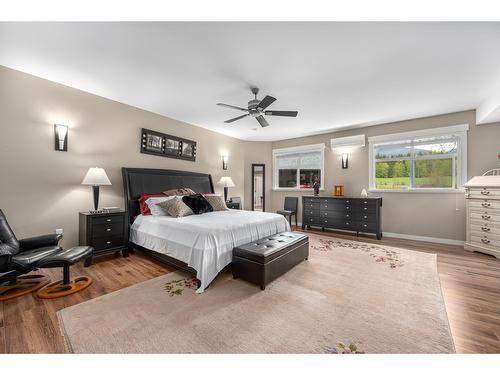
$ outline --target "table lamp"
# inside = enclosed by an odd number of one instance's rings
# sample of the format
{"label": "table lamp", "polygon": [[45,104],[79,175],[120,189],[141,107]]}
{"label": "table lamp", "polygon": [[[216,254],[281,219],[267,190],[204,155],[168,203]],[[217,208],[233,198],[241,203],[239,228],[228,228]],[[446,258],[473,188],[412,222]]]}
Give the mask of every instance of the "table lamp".
{"label": "table lamp", "polygon": [[93,189],[94,207],[95,211],[98,211],[99,195],[99,187],[106,185],[112,185],[104,169],[96,167],[94,168],[89,168],[89,169],[82,182],[82,185],[92,185]]}
{"label": "table lamp", "polygon": [[227,199],[228,189],[230,187],[235,187],[235,185],[231,178],[227,176],[223,177],[222,176],[218,183],[218,185],[225,187],[224,188],[224,199],[227,203]]}

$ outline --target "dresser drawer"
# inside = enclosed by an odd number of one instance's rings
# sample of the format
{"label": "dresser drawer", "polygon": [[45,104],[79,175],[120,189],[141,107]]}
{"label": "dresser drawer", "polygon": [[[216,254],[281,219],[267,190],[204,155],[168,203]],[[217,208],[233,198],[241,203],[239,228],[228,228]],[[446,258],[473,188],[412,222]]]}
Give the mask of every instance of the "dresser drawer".
{"label": "dresser drawer", "polygon": [[91,246],[93,246],[96,252],[97,252],[108,249],[125,246],[124,245],[124,238],[121,236],[115,236],[117,237],[96,238],[91,241]]}
{"label": "dresser drawer", "polygon": [[352,213],[340,211],[325,211],[321,210],[319,215],[322,219],[323,218],[342,219],[347,218],[354,216]]}
{"label": "dresser drawer", "polygon": [[372,212],[358,212],[356,215],[358,221],[369,222],[375,222],[377,221],[377,217],[376,213]]}
{"label": "dresser drawer", "polygon": [[304,218],[304,224],[307,225],[318,225],[320,222],[320,217],[316,216],[309,216]]}
{"label": "dresser drawer", "polygon": [[122,222],[102,224],[97,225],[93,225],[92,230],[92,238],[108,237],[113,236],[122,236],[124,231],[123,220]]}
{"label": "dresser drawer", "polygon": [[92,225],[119,223],[123,224],[124,217],[120,215],[115,215],[111,216],[101,216],[92,218]]}
{"label": "dresser drawer", "polygon": [[500,199],[500,189],[496,188],[469,188],[469,197],[472,198],[483,198],[481,199],[487,198],[496,199]]}
{"label": "dresser drawer", "polygon": [[342,201],[340,202],[322,203],[321,202],[319,207],[321,211],[338,211],[342,212],[349,211],[356,211],[356,204],[352,203],[346,203]]}
{"label": "dresser drawer", "polygon": [[304,217],[319,216],[320,216],[320,210],[318,209],[304,209]]}
{"label": "dresser drawer", "polygon": [[314,203],[318,204],[320,203],[320,199],[318,198],[304,198],[304,204],[310,204]]}
{"label": "dresser drawer", "polygon": [[363,213],[375,213],[376,209],[376,205],[360,205],[358,208],[358,212]]}
{"label": "dresser drawer", "polygon": [[500,225],[486,222],[481,224],[479,224],[472,222],[470,226],[470,231],[479,234],[487,234],[496,235],[500,236]]}
{"label": "dresser drawer", "polygon": [[360,232],[361,231],[375,231],[376,229],[376,223],[374,222],[368,222],[360,221],[358,227]]}
{"label": "dresser drawer", "polygon": [[307,203],[307,201],[304,205],[304,209],[307,210],[312,210],[310,209],[319,210],[320,204],[319,202],[313,202]]}
{"label": "dresser drawer", "polygon": [[320,225],[327,227],[329,227],[341,229],[347,229],[356,230],[357,224],[357,222],[348,219],[336,218],[321,218],[320,223]]}
{"label": "dresser drawer", "polygon": [[500,211],[500,200],[486,199],[476,200],[475,198],[474,200],[470,199],[469,202],[470,207],[474,209],[499,209]]}
{"label": "dresser drawer", "polygon": [[481,223],[485,222],[500,223],[500,213],[492,212],[487,210],[481,211],[477,210],[479,211],[472,211],[470,214],[471,221],[475,222],[479,222]]}
{"label": "dresser drawer", "polygon": [[481,235],[481,236],[473,234],[472,236],[471,234],[471,240],[472,244],[476,244],[477,245],[486,247],[491,248],[496,250],[500,250],[500,239],[494,239],[490,237],[487,235]]}

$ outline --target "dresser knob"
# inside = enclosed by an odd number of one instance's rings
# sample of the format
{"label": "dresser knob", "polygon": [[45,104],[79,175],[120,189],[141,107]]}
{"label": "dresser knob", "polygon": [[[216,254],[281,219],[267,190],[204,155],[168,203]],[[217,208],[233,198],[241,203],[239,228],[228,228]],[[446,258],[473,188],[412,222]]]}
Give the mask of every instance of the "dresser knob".
{"label": "dresser knob", "polygon": [[348,206],[346,206],[346,209],[349,210],[351,208]]}
{"label": "dresser knob", "polygon": [[111,231],[111,228],[107,228],[106,231],[109,232]]}
{"label": "dresser knob", "polygon": [[364,215],[364,218],[367,219],[367,217],[368,216]]}
{"label": "dresser knob", "polygon": [[111,244],[111,241],[107,241],[106,244]]}
{"label": "dresser knob", "polygon": [[346,214],[346,217],[350,217],[350,215],[348,214]]}
{"label": "dresser knob", "polygon": [[489,215],[482,215],[482,218],[486,220],[488,220],[492,217]]}
{"label": "dresser knob", "polygon": [[491,205],[491,204],[487,202],[483,202],[482,205],[484,207],[490,207]]}
{"label": "dresser knob", "polygon": [[349,225],[349,222],[346,222],[346,225]]}
{"label": "dresser knob", "polygon": [[111,219],[109,218],[105,220],[108,222],[111,222]]}
{"label": "dresser knob", "polygon": [[367,201],[364,201],[364,204],[367,204]]}
{"label": "dresser knob", "polygon": [[481,241],[486,244],[489,244],[490,242],[491,241],[486,238],[482,238]]}
{"label": "dresser knob", "polygon": [[486,232],[489,232],[491,229],[492,228],[484,227],[485,226],[481,227],[482,230]]}
{"label": "dresser knob", "polygon": [[367,207],[364,207],[364,210],[367,210]]}
{"label": "dresser knob", "polygon": [[490,191],[483,190],[482,192],[481,190],[481,194],[484,195],[489,195],[490,193]]}

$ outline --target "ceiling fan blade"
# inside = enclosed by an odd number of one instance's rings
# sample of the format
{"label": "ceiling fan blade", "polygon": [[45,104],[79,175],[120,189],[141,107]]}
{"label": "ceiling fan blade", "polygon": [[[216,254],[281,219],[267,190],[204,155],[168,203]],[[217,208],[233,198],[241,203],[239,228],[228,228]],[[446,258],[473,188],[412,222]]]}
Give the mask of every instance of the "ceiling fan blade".
{"label": "ceiling fan blade", "polygon": [[298,112],[296,111],[285,111],[267,110],[269,111],[265,111],[265,115],[278,116],[296,117],[298,114]]}
{"label": "ceiling fan blade", "polygon": [[236,106],[226,104],[222,103],[217,103],[216,105],[225,107],[239,110],[244,111],[248,111],[248,109]]}
{"label": "ceiling fan blade", "polygon": [[269,124],[266,120],[262,115],[256,117],[257,121],[259,122],[262,127],[266,127],[270,125]]}
{"label": "ceiling fan blade", "polygon": [[270,105],[275,101],[276,101],[276,98],[270,96],[266,96],[258,105],[258,108],[264,109],[268,107]]}
{"label": "ceiling fan blade", "polygon": [[249,116],[249,114],[245,114],[240,116],[239,116],[235,118],[233,118],[229,120],[223,121],[226,123],[231,123],[235,121],[239,120],[245,117]]}

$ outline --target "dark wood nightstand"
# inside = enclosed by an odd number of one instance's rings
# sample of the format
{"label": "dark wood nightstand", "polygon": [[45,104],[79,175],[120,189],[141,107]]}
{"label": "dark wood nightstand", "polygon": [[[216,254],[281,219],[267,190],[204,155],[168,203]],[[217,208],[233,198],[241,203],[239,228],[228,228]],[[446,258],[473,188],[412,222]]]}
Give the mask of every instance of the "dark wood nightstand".
{"label": "dark wood nightstand", "polygon": [[230,201],[226,202],[226,206],[231,209],[241,209],[241,205],[240,202],[228,202]]}
{"label": "dark wood nightstand", "polygon": [[126,211],[122,210],[117,212],[107,213],[101,213],[79,212],[79,246],[92,246],[94,249],[94,256],[98,256],[104,254],[112,252],[121,252],[124,257],[128,257],[128,231],[126,215]]}

